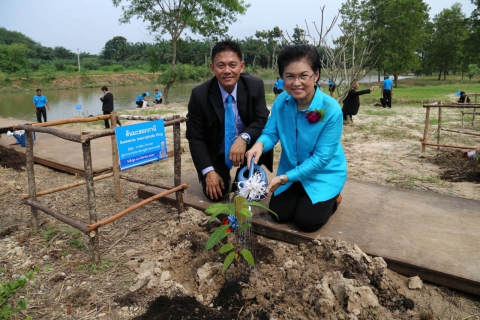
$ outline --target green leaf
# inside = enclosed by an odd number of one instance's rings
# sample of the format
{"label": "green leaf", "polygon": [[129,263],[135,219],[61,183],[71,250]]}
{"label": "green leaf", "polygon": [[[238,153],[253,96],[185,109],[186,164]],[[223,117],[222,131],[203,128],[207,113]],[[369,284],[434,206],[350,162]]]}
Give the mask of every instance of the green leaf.
{"label": "green leaf", "polygon": [[240,210],[244,208],[248,208],[248,206],[246,204],[247,202],[245,197],[241,196],[236,196],[235,199],[235,212],[239,212]]}
{"label": "green leaf", "polygon": [[267,207],[256,201],[254,201],[246,203],[251,206],[255,206],[260,207],[270,212],[276,216],[278,220],[278,215],[273,211]]}
{"label": "green leaf", "polygon": [[252,225],[249,223],[244,223],[239,230],[239,234],[240,233],[244,231]]}
{"label": "green leaf", "polygon": [[222,254],[227,252],[233,249],[234,249],[234,245],[230,243],[223,245],[219,251],[219,253],[223,253]]}
{"label": "green leaf", "polygon": [[239,214],[247,218],[251,218],[252,216],[252,215],[251,211],[247,208],[243,208],[239,210],[238,213]]}
{"label": "green leaf", "polygon": [[234,215],[234,205],[230,203],[229,204],[225,204],[217,203],[218,204],[214,204],[207,208],[205,212],[208,214],[211,214],[211,218],[210,216],[209,221],[210,222],[214,219],[220,214],[224,213],[225,214],[230,214]]}
{"label": "green leaf", "polygon": [[222,272],[225,272],[229,267],[233,261],[235,257],[236,253],[234,252],[232,252],[225,258],[222,270]]}
{"label": "green leaf", "polygon": [[231,226],[227,224],[228,225],[222,225],[215,230],[210,237],[207,242],[205,247],[205,251],[209,250],[214,247],[217,243],[230,234],[225,231]]}
{"label": "green leaf", "polygon": [[242,249],[240,252],[240,253],[250,266],[255,266],[255,264],[253,256],[251,252],[247,249]]}

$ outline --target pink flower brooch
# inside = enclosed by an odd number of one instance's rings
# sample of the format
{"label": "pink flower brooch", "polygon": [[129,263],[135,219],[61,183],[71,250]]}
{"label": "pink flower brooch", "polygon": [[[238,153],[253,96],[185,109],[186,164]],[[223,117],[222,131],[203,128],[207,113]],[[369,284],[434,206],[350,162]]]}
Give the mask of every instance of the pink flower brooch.
{"label": "pink flower brooch", "polygon": [[312,111],[306,113],[306,118],[310,124],[314,124],[320,121],[324,121],[323,120],[325,113],[325,109],[316,109]]}

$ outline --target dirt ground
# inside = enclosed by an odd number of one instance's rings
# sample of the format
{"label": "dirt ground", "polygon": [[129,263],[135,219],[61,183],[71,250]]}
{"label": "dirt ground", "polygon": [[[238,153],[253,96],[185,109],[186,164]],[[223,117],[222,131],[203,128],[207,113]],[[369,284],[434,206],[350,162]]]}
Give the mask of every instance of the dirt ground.
{"label": "dirt ground", "polygon": [[[22,193],[28,192],[25,160],[13,152],[0,151],[0,207],[3,213],[0,225],[0,278],[2,282],[16,280],[36,265],[40,271],[18,298],[27,297],[29,308],[19,319],[28,314],[33,319],[334,319],[480,319],[480,301],[479,297],[427,283],[409,290],[409,279],[387,269],[383,259],[369,257],[355,244],[328,238],[320,238],[309,244],[297,246],[259,236],[254,237],[256,267],[236,277],[233,268],[225,275],[220,272],[224,257],[213,251],[203,251],[206,241],[219,222],[209,223],[205,213],[190,208],[180,215],[175,209],[157,202],[151,203],[100,229],[101,263],[92,264],[88,237],[40,212],[41,230],[31,229],[30,208],[21,203]],[[422,155],[420,141],[423,136],[425,110],[420,106],[394,106],[390,111],[363,104],[352,125],[345,125],[342,141],[348,161],[349,178],[386,185],[422,190],[471,199],[480,200],[480,166],[478,160],[469,160],[462,157],[465,150],[428,148]],[[119,204],[112,198],[115,193],[110,179],[94,182],[98,219],[106,218],[140,201],[137,196],[138,184],[122,181],[122,200]],[[40,197],[40,202],[75,219],[88,223],[88,211],[85,187],[79,187]],[[67,184],[81,178],[35,164],[36,186],[40,190]],[[129,170],[127,174],[159,183],[173,174],[173,158],[168,160]],[[440,143],[480,146],[480,137],[443,131]],[[149,113],[186,115],[185,106],[177,104],[147,108]],[[461,116],[457,110],[443,112],[444,128],[461,129]],[[181,171],[194,170],[186,141]],[[436,125],[429,128],[431,142],[436,141]],[[130,114],[146,112],[142,109],[133,109]],[[467,124],[465,130],[476,130]]]}

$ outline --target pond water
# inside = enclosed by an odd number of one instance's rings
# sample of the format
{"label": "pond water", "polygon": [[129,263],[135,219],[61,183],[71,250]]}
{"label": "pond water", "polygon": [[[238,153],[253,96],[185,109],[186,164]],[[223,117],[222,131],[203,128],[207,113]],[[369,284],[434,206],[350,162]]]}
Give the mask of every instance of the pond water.
{"label": "pond water", "polygon": [[[48,121],[70,118],[77,116],[99,115],[103,114],[101,110],[102,104],[98,97],[103,93],[100,88],[87,88],[60,90],[43,90],[43,94],[47,97],[51,110],[47,115]],[[5,118],[9,117],[22,120],[31,121],[36,121],[36,116],[33,105],[32,100],[36,93],[34,89],[30,92],[14,93],[5,93],[0,96],[0,117]],[[149,102],[151,100],[156,87],[163,93],[164,86],[149,84],[138,84],[140,85],[109,87],[110,91],[114,96],[114,100],[115,110],[118,111],[135,108],[135,99],[141,93],[146,92],[150,92]],[[196,86],[201,82],[188,82],[178,84],[170,90],[169,98],[170,102],[177,102],[187,104],[192,90]],[[264,79],[265,93],[273,94],[273,84],[276,79]],[[361,82],[369,82],[377,80],[376,76],[362,78]],[[76,105],[81,105],[81,110],[76,109]]]}

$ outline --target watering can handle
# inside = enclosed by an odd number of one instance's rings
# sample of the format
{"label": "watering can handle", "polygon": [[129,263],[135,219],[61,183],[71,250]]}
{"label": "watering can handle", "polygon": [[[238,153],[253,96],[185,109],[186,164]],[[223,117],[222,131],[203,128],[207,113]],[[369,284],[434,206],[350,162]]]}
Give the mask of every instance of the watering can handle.
{"label": "watering can handle", "polygon": [[250,165],[248,178],[250,179],[252,176],[254,172],[254,165],[255,167],[254,161],[255,157],[254,155],[251,159],[251,161]]}

